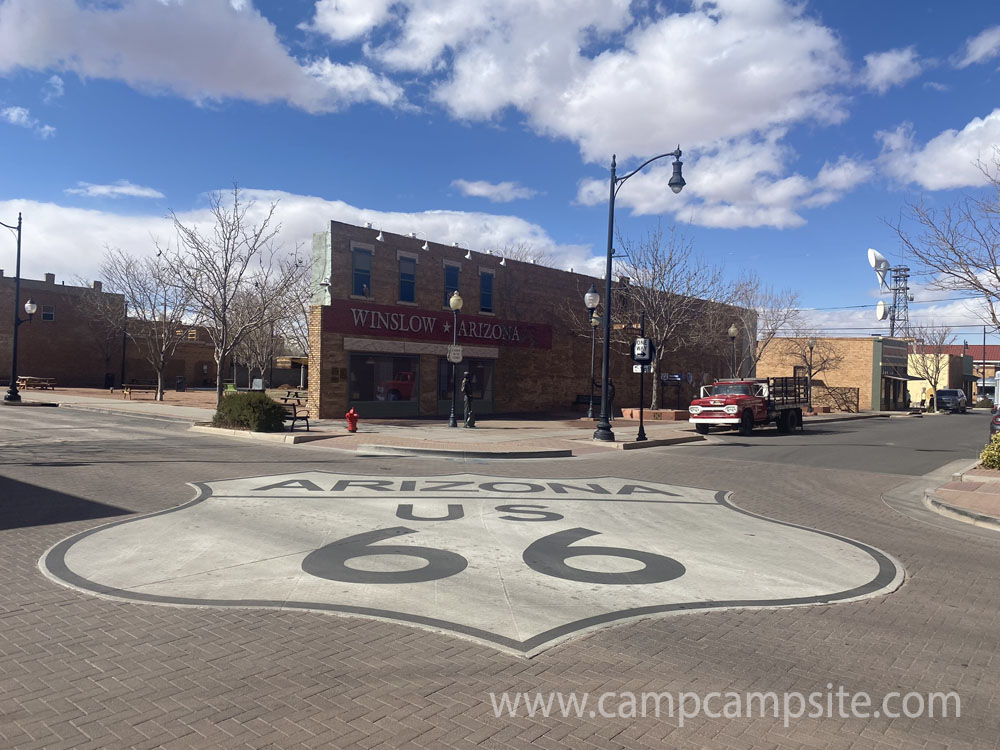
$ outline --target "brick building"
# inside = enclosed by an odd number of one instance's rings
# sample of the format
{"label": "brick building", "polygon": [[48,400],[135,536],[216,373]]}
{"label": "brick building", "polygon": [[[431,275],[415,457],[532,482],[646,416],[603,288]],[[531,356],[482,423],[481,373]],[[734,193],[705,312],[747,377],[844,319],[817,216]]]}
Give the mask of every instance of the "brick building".
{"label": "brick building", "polygon": [[[837,411],[900,410],[908,408],[909,396],[906,384],[914,378],[907,373],[908,341],[880,337],[862,338],[823,338],[816,339],[815,353],[821,351],[828,366],[818,373],[814,366],[812,402],[814,406],[828,406]],[[756,367],[760,377],[808,375],[808,358],[807,340],[802,338],[777,339],[765,352]]]}
{"label": "brick building", "polygon": [[[452,367],[445,357],[454,337],[454,317],[447,301],[457,289],[465,302],[458,318],[457,340],[464,357],[456,369],[459,380],[467,370],[471,375],[477,414],[568,410],[579,395],[590,393],[591,330],[582,296],[594,283],[604,296],[602,279],[404,236],[331,221],[326,231],[314,235],[312,273],[313,294],[309,335],[309,396],[315,416],[338,417],[353,405],[363,417],[447,416],[452,404]],[[664,361],[664,373],[685,373],[664,387],[663,403],[684,408],[700,385],[728,372],[729,339],[724,338],[717,352],[687,352]],[[626,353],[612,346],[611,377],[616,389],[615,407],[637,406],[639,383]],[[600,380],[600,329],[594,375]]]}
{"label": "brick building", "polygon": [[[55,274],[47,273],[44,280],[20,279],[21,318],[26,318],[22,305],[30,298],[39,306],[31,322],[20,325],[18,333],[18,371],[20,375],[55,378],[58,387],[108,387],[121,385],[123,372],[126,382],[155,379],[155,373],[132,340],[127,341],[124,362],[122,356],[123,336],[120,328],[109,324],[95,309],[95,305],[105,305],[118,309],[124,309],[124,297],[103,291],[100,280],[87,287],[56,283]],[[190,385],[215,384],[215,367],[212,344],[203,328],[185,329],[185,338],[165,368],[165,385],[173,387],[177,376],[184,376]],[[13,313],[15,280],[0,271],[0,383],[8,386],[12,353]]]}

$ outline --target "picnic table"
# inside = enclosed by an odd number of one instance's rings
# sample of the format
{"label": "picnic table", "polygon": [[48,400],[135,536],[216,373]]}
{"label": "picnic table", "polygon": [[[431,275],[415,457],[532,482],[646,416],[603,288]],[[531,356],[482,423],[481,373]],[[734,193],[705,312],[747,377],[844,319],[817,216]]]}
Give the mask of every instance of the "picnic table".
{"label": "picnic table", "polygon": [[47,378],[31,376],[18,376],[17,381],[17,388],[22,389],[34,388],[37,389],[50,389],[54,390],[56,382],[54,378]]}

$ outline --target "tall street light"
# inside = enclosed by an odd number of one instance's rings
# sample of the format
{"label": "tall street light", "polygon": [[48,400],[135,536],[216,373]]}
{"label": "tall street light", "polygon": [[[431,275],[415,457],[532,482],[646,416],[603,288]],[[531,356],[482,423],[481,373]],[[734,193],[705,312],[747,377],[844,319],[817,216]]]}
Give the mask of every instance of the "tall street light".
{"label": "tall street light", "polygon": [[811,385],[813,369],[813,351],[816,344],[816,340],[815,337],[810,337],[807,342],[807,344],[809,351],[809,364],[807,376],[807,391],[808,389],[807,399],[808,411],[812,413],[812,394]]}
{"label": "tall street light", "polygon": [[589,321],[591,326],[592,350],[590,380],[590,397],[587,415],[587,419],[593,419],[594,364],[595,350],[595,336],[596,328],[599,324],[599,318],[595,313],[600,301],[600,296],[593,283],[589,290],[585,293],[584,298],[586,308],[589,314]]}
{"label": "tall street light", "polygon": [[30,298],[25,304],[24,308],[29,317],[26,321],[20,319],[20,277],[22,217],[19,212],[17,225],[13,226],[0,222],[0,225],[16,232],[15,298],[14,296],[11,374],[9,388],[4,397],[4,401],[10,403],[19,403],[21,398],[17,388],[18,328],[22,323],[30,321],[38,306]]}
{"label": "tall street light", "polygon": [[[458,315],[463,305],[463,301],[457,289],[449,300],[449,305],[453,313],[453,346],[457,346]],[[449,427],[453,428],[457,428],[456,412],[458,383],[457,378],[457,363],[452,361],[452,370],[453,392],[450,416],[449,419]]]}
{"label": "tall street light", "polygon": [[728,335],[731,341],[731,377],[736,378],[736,353],[735,342],[739,332],[735,324],[732,324],[728,330]]}
{"label": "tall street light", "polygon": [[605,283],[605,303],[604,330],[600,419],[593,436],[595,440],[614,441],[615,439],[610,423],[609,403],[608,392],[612,302],[611,298],[612,290],[611,281],[614,250],[613,246],[614,212],[616,194],[624,182],[654,161],[670,156],[674,157],[673,173],[667,184],[675,194],[681,192],[685,184],[682,173],[681,151],[679,147],[675,151],[656,156],[648,160],[631,172],[621,177],[616,177],[616,155],[612,156],[609,197],[609,207]]}

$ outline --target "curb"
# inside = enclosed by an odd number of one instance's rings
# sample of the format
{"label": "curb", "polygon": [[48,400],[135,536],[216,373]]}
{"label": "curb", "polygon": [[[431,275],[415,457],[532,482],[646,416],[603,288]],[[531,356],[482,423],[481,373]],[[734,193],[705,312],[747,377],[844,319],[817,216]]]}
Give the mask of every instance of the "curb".
{"label": "curb", "polygon": [[197,424],[190,426],[188,431],[231,437],[270,442],[278,442],[288,444],[299,444],[328,438],[334,436],[323,433],[266,433],[224,428],[217,428],[201,424]]}
{"label": "curb", "polygon": [[54,402],[22,401],[15,402],[1,401],[0,402],[3,406],[20,407],[57,407],[61,405]]}
{"label": "curb", "polygon": [[376,444],[362,444],[357,447],[355,452],[360,455],[399,455],[455,457],[472,458],[517,459],[544,458],[564,458],[573,456],[572,450],[566,449],[511,451],[471,451],[458,448],[454,449],[438,448],[404,447]]}
{"label": "curb", "polygon": [[629,442],[615,443],[612,447],[619,450],[631,450],[658,447],[662,446],[704,441],[706,437],[699,435],[688,435],[678,437],[651,439],[640,442],[633,441]]}
{"label": "curb", "polygon": [[983,514],[946,503],[936,496],[933,491],[927,490],[924,495],[924,504],[932,510],[943,516],[967,523],[1000,531],[1000,518]]}

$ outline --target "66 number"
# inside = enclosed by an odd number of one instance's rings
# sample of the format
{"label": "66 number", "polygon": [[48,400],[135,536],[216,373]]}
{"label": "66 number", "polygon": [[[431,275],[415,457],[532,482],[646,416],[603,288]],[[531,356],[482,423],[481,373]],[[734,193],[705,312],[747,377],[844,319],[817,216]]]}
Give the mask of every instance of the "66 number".
{"label": "66 number", "polygon": [[[354,535],[328,544],[312,552],[303,560],[302,569],[309,574],[332,581],[367,584],[399,584],[424,582],[443,579],[461,573],[468,565],[468,560],[455,552],[428,547],[405,545],[374,545],[379,542],[417,532],[403,525]],[[577,542],[600,533],[583,528],[573,528],[545,536],[530,544],[523,552],[522,559],[529,568],[544,575],[576,582],[612,585],[647,584],[667,582],[685,574],[685,567],[674,559],[653,553],[624,548],[587,545],[570,546]],[[415,557],[427,562],[423,567],[402,571],[381,571],[361,570],[347,566],[347,560],[384,555]],[[603,572],[586,570],[568,565],[566,560],[579,556],[598,556],[628,559],[642,563],[642,569],[626,572]]]}

